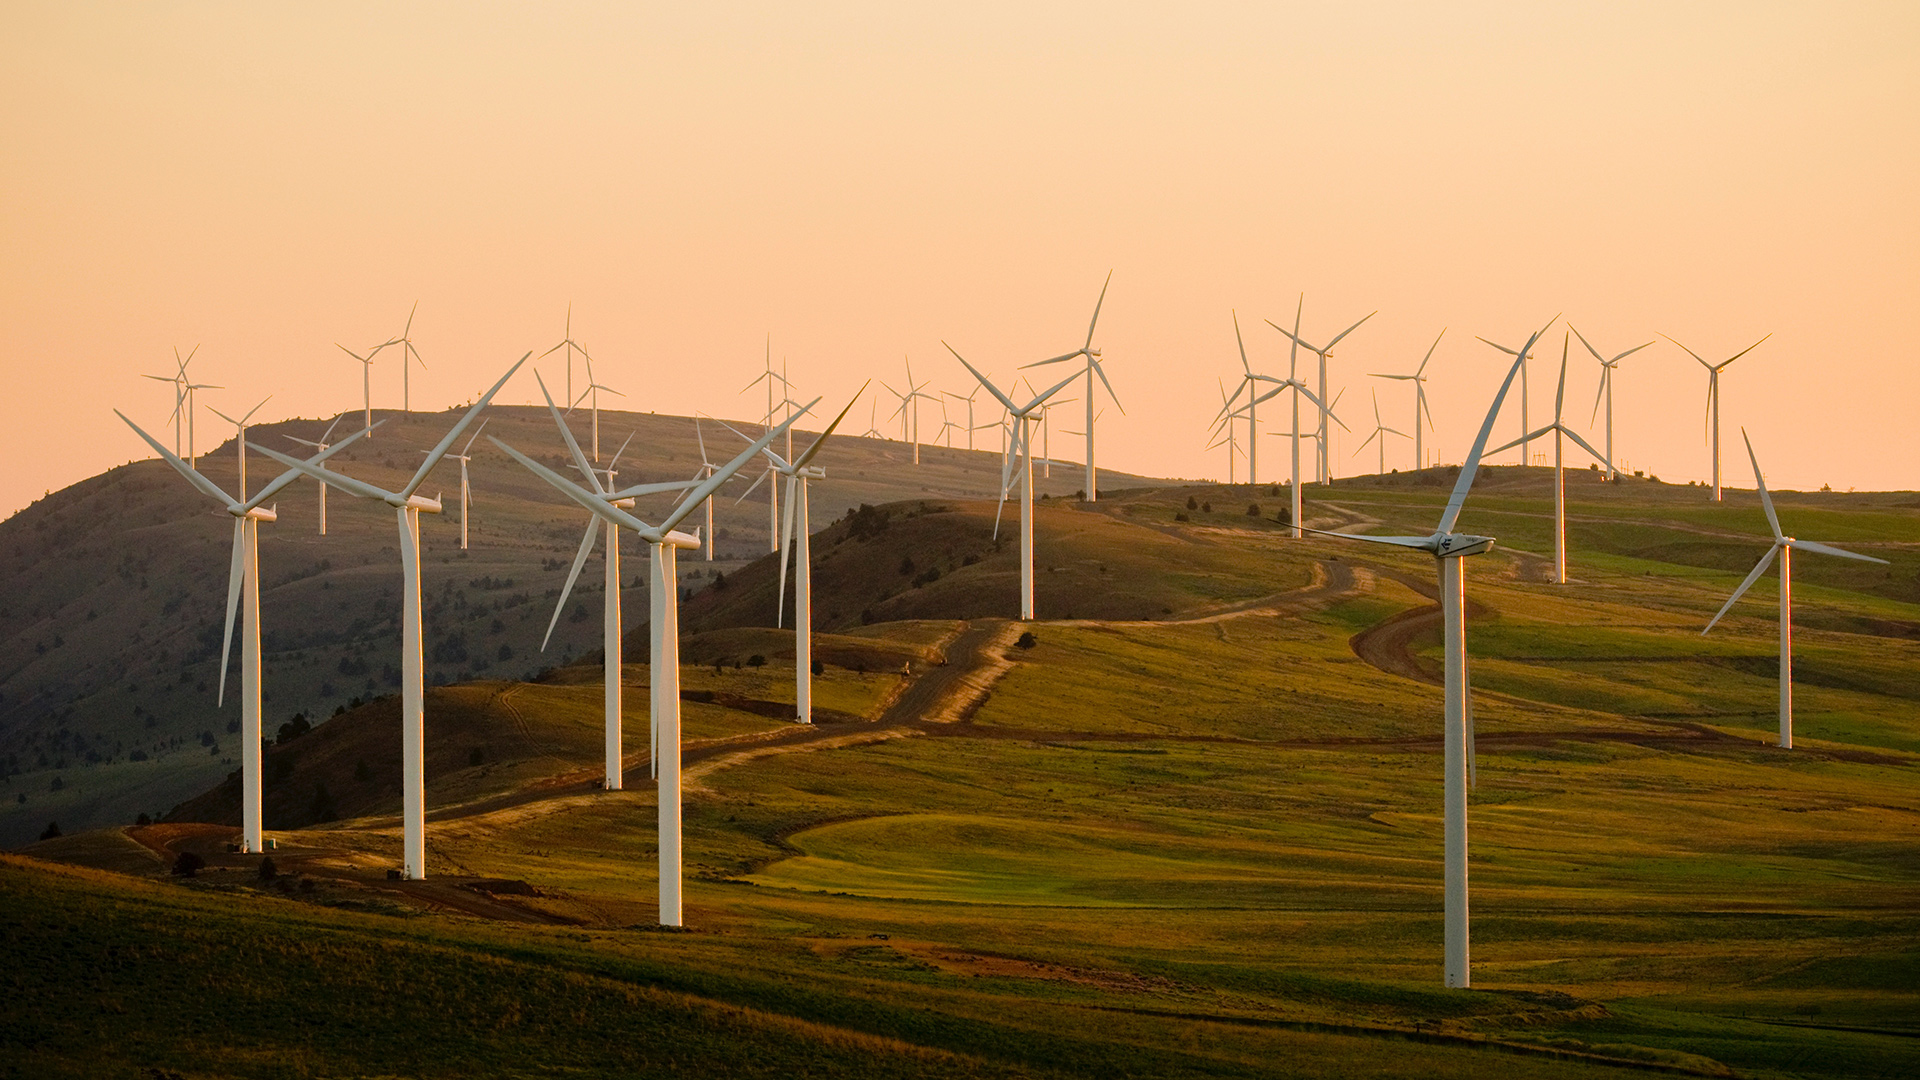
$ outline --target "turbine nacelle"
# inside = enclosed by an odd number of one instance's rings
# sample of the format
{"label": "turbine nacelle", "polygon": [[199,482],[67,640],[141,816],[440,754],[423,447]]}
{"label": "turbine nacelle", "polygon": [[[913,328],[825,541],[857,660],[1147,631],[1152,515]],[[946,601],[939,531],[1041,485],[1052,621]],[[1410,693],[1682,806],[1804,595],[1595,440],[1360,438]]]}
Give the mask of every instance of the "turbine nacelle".
{"label": "turbine nacelle", "polygon": [[1437,558],[1456,558],[1484,554],[1493,547],[1496,538],[1469,534],[1453,533],[1436,533],[1433,538],[1434,543],[1433,552]]}

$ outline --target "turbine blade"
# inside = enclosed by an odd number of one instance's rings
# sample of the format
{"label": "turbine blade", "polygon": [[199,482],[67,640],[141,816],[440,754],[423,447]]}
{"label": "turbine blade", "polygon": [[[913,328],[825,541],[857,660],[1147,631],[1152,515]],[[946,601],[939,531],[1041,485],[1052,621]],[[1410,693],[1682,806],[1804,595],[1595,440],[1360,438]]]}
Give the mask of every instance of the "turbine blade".
{"label": "turbine blade", "polygon": [[593,548],[601,526],[600,520],[590,515],[587,521],[587,527],[558,600],[540,648],[545,651],[574,584]]}
{"label": "turbine blade", "polygon": [[117,409],[113,411],[168,463],[197,489],[225,505],[231,506],[234,502],[233,498],[166,448]]}
{"label": "turbine blade", "polygon": [[1422,362],[1416,370],[1413,377],[1418,379],[1431,359],[1433,354],[1442,338],[1443,338],[1447,328],[1443,327],[1443,329],[1430,347]]}
{"label": "turbine blade", "polygon": [[605,490],[601,484],[597,473],[587,461],[582,450],[544,384],[543,378],[536,371],[536,381],[567,447],[577,469],[587,480],[593,491],[604,494]]}
{"label": "turbine blade", "polygon": [[1013,402],[967,361],[949,344],[943,340],[942,344],[959,360],[993,396],[1001,402],[1010,413],[1017,410]]}
{"label": "turbine blade", "polygon": [[1559,425],[1558,430],[1565,435],[1608,469],[1613,469],[1613,465],[1605,455],[1591,445],[1582,437],[1570,429]]}
{"label": "turbine blade", "polygon": [[1568,359],[1567,355],[1569,342],[1566,335],[1563,335],[1563,357],[1559,377],[1556,399],[1555,418],[1557,423],[1561,418],[1563,409]]}
{"label": "turbine blade", "polygon": [[[322,468],[305,460],[297,459],[249,441],[248,447],[281,464],[333,486],[354,496],[385,502],[394,494],[357,479]],[[348,442],[343,440],[339,447],[344,447]],[[336,448],[329,448],[328,455]]]}
{"label": "turbine blade", "polygon": [[1112,272],[1111,268],[1103,286],[1091,319],[1084,349],[1090,350],[1095,328],[1104,301],[1104,297],[1110,283]]}
{"label": "turbine blade", "polygon": [[489,441],[569,498],[599,518],[633,530],[648,540],[655,540],[667,530],[663,527],[657,530],[605,501],[604,497],[588,491],[530,458],[493,436],[487,436]]}
{"label": "turbine blade", "polygon": [[696,486],[700,481],[696,478],[682,481],[668,481],[639,484],[610,493],[606,496],[609,500],[620,500],[670,491],[681,491]]}
{"label": "turbine blade", "polygon": [[1089,357],[1091,368],[1098,377],[1116,406],[1124,416],[1126,412],[1123,405],[1119,401],[1117,395],[1113,389],[1104,372],[1103,366],[1100,362]]}
{"label": "turbine blade", "polygon": [[1784,539],[1773,504],[1765,484],[1750,438],[1742,427],[1742,436],[1749,454],[1755,477],[1759,495],[1776,543]]}
{"label": "turbine blade", "polygon": [[1744,350],[1725,361],[1717,365],[1717,369],[1723,369],[1757,347],[1771,336],[1771,331],[1769,333]]}
{"label": "turbine blade", "polygon": [[1367,534],[1335,532],[1309,528],[1301,525],[1302,531],[1337,538],[1387,544],[1400,547],[1417,549],[1431,552],[1435,550],[1436,543],[1433,537],[1395,536],[1383,536]]}
{"label": "turbine blade", "polygon": [[1735,603],[1771,565],[1779,551],[1781,544],[1775,543],[1755,566],[1702,632],[1703,635],[1710,631]]}
{"label": "turbine blade", "polygon": [[1671,337],[1662,333],[1660,336],[1665,338],[1682,349],[1695,359],[1703,366],[1713,371],[1713,365],[1689,348]]}
{"label": "turbine blade", "polygon": [[753,493],[767,477],[773,475],[772,469],[770,469],[762,472],[736,501],[736,505],[743,501]]}
{"label": "turbine blade", "polygon": [[244,581],[244,532],[246,519],[237,516],[234,520],[233,546],[230,562],[230,574],[226,610],[226,615],[217,704],[224,705],[224,686],[228,667],[233,629]]}
{"label": "turbine blade", "polygon": [[[266,485],[243,506],[242,510],[250,510],[264,504],[280,491],[304,475],[301,471],[295,469],[284,472]],[[362,429],[306,459],[308,465],[317,465],[367,435],[371,429]],[[375,423],[374,428],[381,426],[386,422],[382,420]]]}
{"label": "turbine blade", "polygon": [[477,439],[488,421],[484,420],[474,431],[473,435],[469,437],[467,443],[463,446],[461,456],[466,457],[468,455],[473,443]]}
{"label": "turbine blade", "polygon": [[1316,351],[1323,353],[1330,353],[1336,344],[1346,336],[1377,314],[1377,310],[1364,317],[1332,339],[1324,349]]}
{"label": "turbine blade", "polygon": [[474,421],[490,402],[494,396],[531,357],[530,351],[524,355],[490,388],[475,403],[445,435],[429,454],[407,486],[399,492],[402,498],[411,497],[424,481],[433,468],[457,439]]}
{"label": "turbine blade", "polygon": [[1439,533],[1451,533],[1463,506],[1484,454],[1484,450],[1505,398],[1534,344],[1548,327],[1544,327],[1529,338],[1525,346],[1518,352],[1506,378],[1494,399],[1468,455],[1437,529]]}
{"label": "turbine blade", "polygon": [[786,504],[783,509],[783,521],[781,529],[780,548],[781,553],[777,595],[776,627],[784,627],[784,604],[788,565],[793,546],[795,520],[794,500],[798,484],[798,476],[788,474],[786,488]]}
{"label": "turbine blade", "polygon": [[1604,367],[1608,362],[1598,351],[1594,346],[1569,323],[1569,329],[1575,337],[1582,341],[1583,346],[1587,348],[1597,361],[1601,362]]}
{"label": "turbine blade", "polygon": [[1835,556],[1884,565],[1889,565],[1887,560],[1848,551],[1817,542],[1794,539],[1785,542],[1789,547]]}
{"label": "turbine blade", "polygon": [[1079,373],[1074,373],[1047,390],[1035,396],[1025,410],[1012,410],[1019,414],[1029,413],[1079,377]]}
{"label": "turbine blade", "polygon": [[870,379],[856,393],[839,414],[813,443],[792,465],[795,470],[805,467],[825,444],[870,383]]}

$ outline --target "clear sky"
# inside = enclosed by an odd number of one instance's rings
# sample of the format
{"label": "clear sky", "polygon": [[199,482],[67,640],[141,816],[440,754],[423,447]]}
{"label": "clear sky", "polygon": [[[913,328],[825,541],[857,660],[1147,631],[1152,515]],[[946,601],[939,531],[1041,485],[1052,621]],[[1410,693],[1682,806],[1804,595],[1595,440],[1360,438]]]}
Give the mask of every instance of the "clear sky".
{"label": "clear sky", "polygon": [[[361,348],[396,333],[417,299],[415,404],[438,408],[471,397],[523,352],[557,342],[571,300],[576,334],[633,408],[743,415],[768,333],[801,390],[839,401],[870,374],[896,381],[903,355],[939,388],[966,388],[941,339],[995,373],[1078,346],[1102,277],[1115,271],[1098,339],[1123,406],[1101,419],[1102,463],[1142,473],[1224,477],[1224,452],[1204,450],[1219,377],[1238,371],[1229,313],[1238,309],[1256,365],[1285,374],[1283,340],[1260,320],[1286,321],[1304,290],[1306,336],[1323,338],[1378,308],[1334,357],[1351,436],[1335,449],[1340,472],[1371,471],[1369,390],[1404,429],[1411,397],[1365,372],[1409,370],[1442,327],[1450,327],[1430,369],[1439,453],[1458,461],[1502,369],[1477,333],[1512,343],[1559,310],[1609,352],[1668,333],[1715,360],[1774,334],[1726,375],[1727,481],[1750,487],[1736,429],[1749,427],[1776,486],[1920,488],[1920,355],[1920,4],[1895,3],[1503,3],[1118,5],[969,2],[961,5],[6,4],[0,15],[0,339],[10,377],[0,401],[0,513],[143,452],[108,409],[157,427],[168,412],[172,348],[200,345],[195,377],[229,388],[203,400],[276,419],[358,407],[361,371],[333,343]],[[1672,481],[1706,477],[1703,371],[1664,339],[1622,364],[1615,430],[1621,458]],[[1598,369],[1589,358],[1572,366],[1569,413],[1587,431]],[[399,404],[398,366],[375,366],[375,405]],[[1532,380],[1535,423],[1552,408],[1551,362]],[[1278,477],[1280,440],[1267,438],[1261,478]],[[525,376],[504,399],[535,398]]]}

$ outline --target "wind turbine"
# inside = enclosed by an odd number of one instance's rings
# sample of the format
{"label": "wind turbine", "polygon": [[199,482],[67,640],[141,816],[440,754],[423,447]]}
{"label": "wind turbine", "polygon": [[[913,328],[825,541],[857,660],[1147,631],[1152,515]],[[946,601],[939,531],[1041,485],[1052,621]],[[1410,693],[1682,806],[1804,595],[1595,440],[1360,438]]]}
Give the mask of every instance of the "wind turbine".
{"label": "wind turbine", "polygon": [[1791,566],[1792,552],[1797,549],[1886,565],[1887,560],[1845,551],[1828,545],[1789,537],[1783,534],[1749,437],[1741,429],[1752,463],[1759,495],[1773,534],[1773,544],[1702,632],[1708,633],[1765,571],[1777,555],[1780,560],[1778,697],[1779,747],[1791,749],[1793,745],[1792,714],[1792,601]]}
{"label": "wind turbine", "polygon": [[[977,385],[972,392],[963,396],[953,391],[942,391],[944,395],[952,398],[957,402],[964,401],[967,406],[967,421],[965,427],[967,434],[967,448],[971,450],[975,449],[973,432],[978,429],[975,422],[975,402],[980,389]],[[877,399],[875,403],[877,408]]]}
{"label": "wind turbine", "polygon": [[[705,528],[701,535],[704,558],[709,562],[714,561],[714,552],[717,545],[714,533],[714,507],[710,497],[704,502]],[[709,459],[704,442],[704,437],[700,426],[699,417],[696,417],[696,437],[701,456],[703,474],[701,479],[712,478],[717,466]]]}
{"label": "wind turbine", "polygon": [[825,469],[810,464],[865,389],[865,384],[829,426],[798,458],[788,461],[767,448],[761,450],[787,482],[786,512],[777,597],[776,626],[783,626],[788,560],[794,563],[796,712],[799,723],[812,724],[811,699],[811,589],[809,480],[825,478]]}
{"label": "wind turbine", "polygon": [[[780,381],[782,401],[786,400],[789,396],[783,373],[775,371],[771,366],[770,337],[768,333],[765,358],[765,370],[740,391],[743,393],[764,381],[767,389],[767,404],[762,423],[770,430],[774,423],[776,405],[773,394],[775,381]],[[780,522],[778,506],[779,496],[777,483],[769,487],[769,551],[778,551]]]}
{"label": "wind turbine", "polygon": [[1429,552],[1437,562],[1445,648],[1444,677],[1444,756],[1445,946],[1444,979],[1447,987],[1470,986],[1468,915],[1467,785],[1472,781],[1473,737],[1465,642],[1464,558],[1489,551],[1496,538],[1453,532],[1478,469],[1495,420],[1520,368],[1523,356],[1545,331],[1546,327],[1530,336],[1494,399],[1463,466],[1435,532],[1427,536],[1383,536],[1310,531],[1351,540],[1393,545]]}
{"label": "wind turbine", "polygon": [[[1050,451],[1050,412],[1053,407],[1071,403],[1077,399],[1051,399],[1042,403],[1040,408],[1041,456],[1043,478],[1050,479],[1053,461]],[[1063,434],[1078,436],[1086,433],[1068,431]],[[1104,408],[1095,416],[1096,420],[1104,416]],[[1028,391],[1032,392],[1032,384],[1027,382]]]}
{"label": "wind turbine", "polygon": [[423,746],[424,675],[419,514],[443,512],[441,501],[416,494],[421,485],[462,433],[468,428],[510,378],[532,355],[529,351],[477,400],[442,438],[406,485],[392,492],[257,445],[254,450],[355,496],[384,502],[396,512],[403,583],[401,713],[403,824],[403,877],[412,880],[425,878]]}
{"label": "wind turbine", "polygon": [[562,341],[539,355],[537,359],[541,359],[555,351],[565,349],[567,379],[566,384],[566,399],[569,403],[568,412],[572,409],[575,400],[572,390],[572,375],[573,355],[576,350],[583,356],[588,356],[587,351],[571,338],[570,320],[571,314],[571,302],[567,307],[565,326]]}
{"label": "wind turbine", "polygon": [[1661,335],[1696,359],[1708,372],[1707,414],[1711,436],[1712,456],[1712,499],[1717,502],[1722,500],[1718,380],[1722,372],[1736,360],[1750,352],[1770,337],[1769,333],[1744,350],[1717,364],[1710,363],[1689,348],[1666,335]]}
{"label": "wind turbine", "polygon": [[[224,688],[236,614],[241,614],[241,676],[242,850],[249,853],[262,852],[261,717],[261,666],[257,524],[276,521],[275,510],[262,505],[302,474],[295,469],[283,473],[250,499],[244,496],[244,481],[238,498],[231,496],[158,442],[116,409],[116,414],[196,489],[221,503],[234,522],[218,702],[224,704]],[[320,462],[366,433],[361,431],[309,459],[310,464]]]}
{"label": "wind turbine", "polygon": [[1544,437],[1549,432],[1554,433],[1554,500],[1555,582],[1563,585],[1567,583],[1567,566],[1564,481],[1564,437],[1570,439],[1611,470],[1611,460],[1596,450],[1578,434],[1564,425],[1562,421],[1567,363],[1568,339],[1563,335],[1563,355],[1553,423],[1489,452],[1498,453],[1531,439]]}
{"label": "wind turbine", "polygon": [[[1334,337],[1323,347],[1316,347],[1298,336],[1298,309],[1297,308],[1296,329],[1290,332],[1269,320],[1268,324],[1287,336],[1297,345],[1315,353],[1319,359],[1318,398],[1323,402],[1327,400],[1327,364],[1332,350],[1342,339],[1370,319],[1377,311],[1370,313]],[[1332,476],[1327,440],[1329,407],[1323,408],[1318,428],[1319,447],[1318,454],[1318,481],[1330,483]],[[1304,295],[1302,295],[1299,308],[1303,308]]]}
{"label": "wind turbine", "polygon": [[[877,427],[877,412],[878,402],[877,398],[870,403],[870,427],[859,437],[875,439],[885,439],[886,437]],[[969,448],[971,448],[971,432],[969,438]]]}
{"label": "wind turbine", "polygon": [[246,497],[247,480],[245,451],[246,447],[246,428],[248,420],[271,398],[270,394],[237,420],[217,410],[210,407],[210,412],[236,426],[237,478],[239,496],[243,501]]}
{"label": "wind turbine", "polygon": [[411,323],[417,310],[417,299],[409,314],[402,335],[387,342],[381,348],[391,345],[398,345],[402,347],[401,362],[403,373],[403,413],[410,412],[410,369],[412,362],[418,361],[424,369],[426,366],[410,339]]}
{"label": "wind turbine", "polygon": [[[460,464],[460,550],[468,550],[468,524],[470,499],[469,467],[471,446],[488,421],[482,420],[459,454],[445,454],[446,460],[457,460]],[[326,485],[320,485],[323,501]],[[420,451],[425,454],[431,451]]]}
{"label": "wind turbine", "polygon": [[1477,339],[1517,359],[1520,365],[1521,394],[1520,399],[1521,437],[1505,446],[1510,447],[1517,445],[1522,449],[1522,466],[1532,465],[1530,452],[1531,430],[1529,415],[1530,398],[1527,361],[1533,358],[1529,350],[1516,351],[1482,337],[1477,335]]}
{"label": "wind turbine", "polygon": [[363,356],[337,342],[336,346],[351,357],[361,362],[363,366],[363,430],[371,439],[371,432],[374,426],[371,417],[370,372],[372,362],[378,351],[378,346]]}
{"label": "wind turbine", "polygon": [[1237,443],[1237,430],[1233,424],[1246,411],[1244,407],[1236,411],[1232,405],[1232,398],[1224,388],[1223,380],[1216,379],[1222,403],[1222,409],[1208,436],[1213,439],[1206,448],[1210,450],[1225,446],[1228,450],[1229,472],[1227,484],[1231,487],[1235,482],[1236,456],[1246,456]]}
{"label": "wind turbine", "polygon": [[[1236,340],[1246,373],[1243,377],[1243,386],[1249,388],[1249,399],[1245,409],[1249,418],[1249,483],[1255,483],[1254,459],[1257,434],[1253,421],[1254,410],[1258,404],[1290,389],[1296,391],[1292,403],[1292,430],[1284,434],[1291,442],[1290,531],[1293,538],[1300,538],[1303,500],[1300,461],[1300,442],[1301,436],[1299,400],[1303,394],[1325,416],[1328,412],[1323,403],[1297,376],[1297,352],[1299,345],[1297,330],[1299,314],[1297,309],[1296,320],[1296,333],[1287,335],[1295,342],[1290,354],[1290,372],[1287,380],[1253,374],[1247,361],[1244,345],[1235,317]],[[1250,392],[1257,380],[1275,384],[1273,388],[1256,396]]]}
{"label": "wind turbine", "polygon": [[1093,381],[1096,373],[1116,406],[1124,412],[1100,362],[1101,351],[1091,347],[1098,318],[1112,274],[1111,269],[1097,301],[1083,346],[1075,351],[1023,366],[1029,368],[1086,358],[1084,373],[1087,381],[1085,400],[1086,408],[1086,502],[1097,502],[1097,471],[1095,463],[1094,431],[1096,418],[1095,411],[1096,402]]}
{"label": "wind turbine", "polygon": [[1355,451],[1354,456],[1363,451],[1368,443],[1378,441],[1379,464],[1377,475],[1383,476],[1387,473],[1385,461],[1385,434],[1413,438],[1405,433],[1385,426],[1381,418],[1376,390],[1373,396],[1373,405],[1376,418],[1376,427]]}
{"label": "wind turbine", "polygon": [[[296,443],[310,447],[317,451],[326,451],[329,447],[329,440],[333,432],[344,415],[335,418],[317,442],[297,438],[289,435],[285,437]],[[316,486],[318,493],[318,534],[324,537],[327,533],[327,497],[328,485],[319,482]],[[464,490],[465,463],[463,458],[463,548],[465,547],[464,536],[465,530],[464,519],[465,515]]]}
{"label": "wind turbine", "polygon": [[[767,430],[745,450],[696,487],[655,527],[610,504],[602,495],[566,479],[493,436],[490,441],[563,494],[606,523],[635,530],[650,545],[652,569],[649,590],[651,606],[650,673],[654,758],[659,792],[659,916],[662,926],[683,926],[682,883],[682,816],[680,731],[677,549],[698,547],[701,539],[676,531],[675,527],[745,464],[775,440],[798,418],[798,414]],[[590,468],[576,446],[569,441],[576,466],[587,472]]]}
{"label": "wind turbine", "polygon": [[[1003,474],[999,505],[1004,506],[1010,485],[1011,471],[1016,455],[1021,459],[1021,511],[1020,558],[1021,563],[1020,618],[1026,620],[1034,619],[1033,584],[1033,514],[1030,416],[1051,397],[1080,376],[1076,372],[1035,397],[1024,407],[1018,406],[950,346],[943,341],[950,351],[1005,408],[1015,426],[1003,457]],[[995,527],[996,537],[999,520],[997,508]]]}
{"label": "wind turbine", "polygon": [[1606,406],[1605,442],[1608,481],[1616,479],[1617,475],[1613,461],[1613,390],[1612,376],[1620,360],[1651,345],[1651,341],[1616,354],[1610,359],[1605,357],[1569,324],[1569,328],[1603,367],[1594,409],[1596,416],[1603,398]]}
{"label": "wind turbine", "polygon": [[177,370],[173,375],[158,375],[146,374],[141,377],[172,384],[175,395],[175,404],[168,422],[175,426],[174,441],[174,452],[177,457],[182,451],[182,439],[187,413],[186,403],[188,379],[186,373],[186,362],[181,359],[176,346],[175,351]]}
{"label": "wind turbine", "polygon": [[602,389],[617,396],[625,396],[623,393],[597,382],[593,373],[591,357],[587,355],[585,363],[588,380],[588,385],[577,400],[570,402],[569,411],[578,405],[579,401],[591,397],[593,461],[600,461],[598,394]]}
{"label": "wind turbine", "polygon": [[[624,651],[621,606],[621,553],[617,527],[590,513],[585,531],[540,647],[544,653],[574,585],[603,528],[605,532],[603,618],[604,790],[623,789],[622,670]],[[700,484],[700,479],[640,485],[615,491],[613,462],[604,471],[587,464],[558,407],[553,402],[543,382],[536,377],[557,427],[596,496],[618,509],[632,509],[638,496],[665,491],[683,490]]]}
{"label": "wind turbine", "polygon": [[910,359],[905,361],[906,374],[905,392],[895,390],[883,381],[882,385],[901,402],[894,415],[900,417],[902,422],[902,441],[911,441],[914,465],[920,464],[918,426],[918,407],[914,403],[920,399],[937,400],[934,396],[922,392],[929,382],[915,384],[911,374]]}
{"label": "wind turbine", "polygon": [[1416,469],[1424,469],[1426,465],[1423,442],[1423,427],[1432,427],[1433,423],[1425,392],[1426,377],[1424,371],[1446,330],[1444,327],[1413,374],[1409,375],[1376,373],[1372,377],[1412,382],[1416,391],[1416,400],[1414,432],[1412,436],[1416,459]]}

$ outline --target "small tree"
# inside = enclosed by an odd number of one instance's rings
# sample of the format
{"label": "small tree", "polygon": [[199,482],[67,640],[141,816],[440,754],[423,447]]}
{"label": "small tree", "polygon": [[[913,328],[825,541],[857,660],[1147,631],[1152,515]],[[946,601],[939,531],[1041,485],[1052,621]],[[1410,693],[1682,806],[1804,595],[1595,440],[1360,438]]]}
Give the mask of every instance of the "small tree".
{"label": "small tree", "polygon": [[824,673],[824,662],[818,659],[813,659],[810,666],[811,674],[818,677]]}
{"label": "small tree", "polygon": [[278,870],[272,858],[268,856],[262,859],[258,869],[258,876],[260,881],[270,881],[278,877]]}
{"label": "small tree", "polygon": [[187,877],[194,877],[199,870],[205,867],[205,860],[200,856],[190,851],[180,853],[173,864],[171,872],[174,876]]}
{"label": "small tree", "polygon": [[1034,634],[1030,630],[1022,633],[1016,641],[1016,646],[1022,649],[1032,649],[1037,644],[1037,640]]}
{"label": "small tree", "polygon": [[1198,508],[1198,504],[1197,500],[1194,496],[1190,495],[1186,501],[1186,509],[1190,510],[1194,510]]}
{"label": "small tree", "polygon": [[39,839],[44,841],[60,837],[62,833],[56,822],[50,822],[46,829],[40,834]]}
{"label": "small tree", "polygon": [[1259,517],[1261,513],[1259,505],[1255,503],[1249,505],[1247,511],[1248,516],[1253,517]]}
{"label": "small tree", "polygon": [[748,657],[746,662],[748,666],[755,668],[763,667],[767,661],[763,654],[753,654]]}

